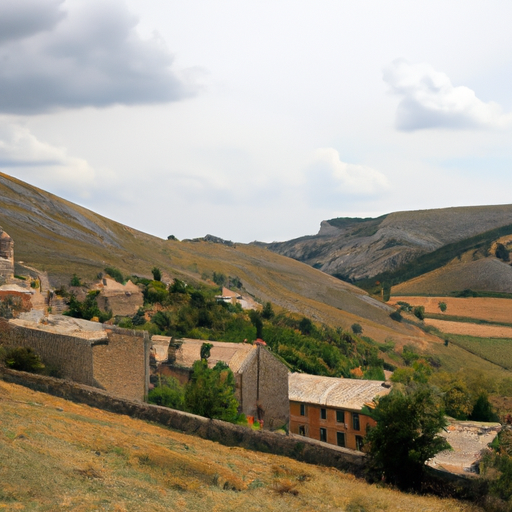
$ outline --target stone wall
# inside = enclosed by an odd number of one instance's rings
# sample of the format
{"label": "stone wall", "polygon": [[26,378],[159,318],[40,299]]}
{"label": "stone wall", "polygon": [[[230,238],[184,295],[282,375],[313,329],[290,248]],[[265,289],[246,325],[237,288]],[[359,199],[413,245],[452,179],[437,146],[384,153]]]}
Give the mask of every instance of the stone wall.
{"label": "stone wall", "polygon": [[61,370],[62,376],[80,383],[90,385],[94,385],[93,370],[92,344],[87,340],[71,336],[58,334],[51,332],[14,325],[5,320],[0,318],[0,345],[7,347],[29,347],[42,357],[45,363],[55,366]]}
{"label": "stone wall", "polygon": [[108,340],[107,344],[98,344],[93,347],[94,384],[97,386],[121,397],[140,400],[144,400],[148,392],[149,380],[149,356],[150,340],[147,331],[134,331],[122,329],[107,330]]}
{"label": "stone wall", "polygon": [[80,383],[101,388],[122,397],[142,401],[147,395],[149,384],[149,356],[150,340],[146,331],[133,331],[109,326],[105,338],[92,340],[81,337],[17,325],[0,318],[0,345],[8,347],[30,347],[41,356],[45,363],[56,367],[61,371],[64,378]]}
{"label": "stone wall", "polygon": [[136,314],[138,310],[143,304],[143,296],[141,292],[131,294],[121,293],[117,295],[105,295],[101,292],[96,298],[99,308],[103,311],[111,311],[116,316],[132,316]]}
{"label": "stone wall", "polygon": [[10,236],[6,233],[0,227],[0,277],[6,280],[12,279],[14,275],[14,255],[13,242]]}
{"label": "stone wall", "polygon": [[362,476],[366,457],[360,453],[328,445],[304,438],[283,435],[267,431],[255,431],[250,428],[232,424],[218,420],[213,420],[187,413],[149,404],[142,403],[112,396],[105,391],[63,380],[4,369],[0,368],[0,376],[4,381],[26,386],[32,389],[105,410],[153,422],[193,435],[229,446],[236,446],[248,449],[285,456],[309,463],[333,467]]}
{"label": "stone wall", "polygon": [[288,370],[285,365],[278,360],[265,348],[258,346],[248,357],[247,361],[237,375],[237,394],[244,414],[258,418],[257,404],[259,403],[263,411],[263,417],[265,428],[275,429],[288,424],[289,418],[288,377]]}

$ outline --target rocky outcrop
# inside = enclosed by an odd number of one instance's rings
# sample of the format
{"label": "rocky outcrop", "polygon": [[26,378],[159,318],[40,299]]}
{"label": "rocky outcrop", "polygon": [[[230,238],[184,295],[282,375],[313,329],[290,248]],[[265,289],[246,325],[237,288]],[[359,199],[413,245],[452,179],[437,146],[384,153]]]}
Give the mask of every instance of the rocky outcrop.
{"label": "rocky outcrop", "polygon": [[459,241],[496,228],[512,224],[512,205],[465,207],[393,213],[377,218],[340,218],[323,221],[318,235],[303,237],[286,242],[276,242],[266,245],[270,250],[308,264],[325,272],[347,280],[354,281],[374,276],[385,271],[395,271],[418,256],[435,250],[447,244]]}

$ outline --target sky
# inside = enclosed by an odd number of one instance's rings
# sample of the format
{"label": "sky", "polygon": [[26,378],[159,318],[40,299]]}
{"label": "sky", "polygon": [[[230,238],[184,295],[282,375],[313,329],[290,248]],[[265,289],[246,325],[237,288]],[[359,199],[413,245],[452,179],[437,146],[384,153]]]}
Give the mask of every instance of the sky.
{"label": "sky", "polygon": [[349,1],[280,0],[249,2],[234,0],[0,0],[0,172],[6,173],[129,226],[160,237],[194,238],[210,234],[238,242],[286,240],[317,232],[321,221],[337,217],[374,217],[395,211],[512,203],[512,3],[508,1],[383,0]]}

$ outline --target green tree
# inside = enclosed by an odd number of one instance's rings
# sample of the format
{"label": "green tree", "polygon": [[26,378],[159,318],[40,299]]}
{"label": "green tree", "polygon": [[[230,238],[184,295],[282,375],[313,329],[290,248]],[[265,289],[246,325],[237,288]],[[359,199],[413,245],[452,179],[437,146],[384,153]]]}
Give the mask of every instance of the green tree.
{"label": "green tree", "polygon": [[445,302],[441,301],[438,304],[440,311],[444,313],[447,309],[447,304]]}
{"label": "green tree", "polygon": [[486,393],[481,393],[478,397],[473,407],[471,414],[469,415],[469,419],[473,421],[494,422],[498,422],[499,418],[489,401]]}
{"label": "green tree", "polygon": [[425,310],[424,306],[415,306],[413,310],[413,314],[420,320],[424,320],[425,316]]}
{"label": "green tree", "polygon": [[425,468],[425,462],[439,452],[450,447],[445,439],[439,435],[440,430],[447,425],[441,398],[430,386],[408,386],[402,391],[395,387],[388,395],[376,399],[376,407],[365,411],[378,423],[375,427],[370,428],[365,441],[369,455],[369,468],[374,478],[380,480],[383,475],[387,482],[394,484],[403,489],[413,488],[419,490]]}
{"label": "green tree", "polygon": [[262,331],[263,333],[263,322],[261,316],[261,315],[258,311],[254,310],[250,310],[249,315],[251,322],[256,329],[256,338],[262,338],[263,336]]}
{"label": "green tree", "polygon": [[271,320],[275,315],[272,305],[270,302],[266,302],[263,307],[261,314],[262,318],[266,320]]}
{"label": "green tree", "polygon": [[195,362],[193,366],[193,370],[190,382],[186,385],[185,396],[185,402],[186,410],[195,414],[209,418],[214,418],[226,421],[235,422],[238,417],[238,402],[235,397],[235,379],[233,373],[225,363],[219,362],[212,368],[209,368],[207,359],[202,359]]}
{"label": "green tree", "polygon": [[73,278],[72,276],[70,283],[70,286],[77,287],[83,286],[83,283],[82,283],[80,278],[76,275],[78,274],[73,274]]}
{"label": "green tree", "polygon": [[35,373],[39,372],[45,368],[39,355],[30,347],[18,347],[7,351],[4,360],[7,367],[14,370]]}
{"label": "green tree", "polygon": [[363,333],[363,329],[361,325],[358,323],[354,323],[353,325],[352,323],[351,329],[354,334],[359,335]]}
{"label": "green tree", "polygon": [[219,286],[223,286],[226,282],[226,278],[225,274],[219,272],[215,272],[214,270],[212,280]]}
{"label": "green tree", "polygon": [[125,280],[120,270],[114,267],[109,266],[104,269],[105,272],[117,282],[123,284]]}
{"label": "green tree", "polygon": [[174,409],[184,410],[185,404],[185,387],[181,385],[177,379],[173,377],[160,377],[160,381],[158,385],[148,393],[148,402]]}
{"label": "green tree", "polygon": [[161,281],[162,279],[162,272],[158,267],[154,267],[151,270],[152,275],[153,273],[153,280],[156,281]]}

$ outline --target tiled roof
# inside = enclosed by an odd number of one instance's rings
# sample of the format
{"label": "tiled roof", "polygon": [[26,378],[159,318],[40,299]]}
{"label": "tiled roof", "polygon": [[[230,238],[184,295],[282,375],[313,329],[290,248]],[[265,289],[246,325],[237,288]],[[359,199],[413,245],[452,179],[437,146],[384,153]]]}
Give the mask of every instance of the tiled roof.
{"label": "tiled roof", "polygon": [[[235,343],[211,341],[183,338],[185,339],[175,341],[182,342],[181,346],[176,352],[176,359],[175,364],[183,367],[190,368],[193,366],[194,362],[200,359],[200,351],[203,343],[208,343],[212,344],[210,355],[208,362],[209,367],[213,367],[218,361],[222,361],[226,363],[234,373],[237,373],[242,367],[248,356],[255,348],[253,345],[244,343]],[[166,341],[168,344],[172,338],[161,336],[153,336],[152,339],[156,344],[160,345]]]}
{"label": "tiled roof", "polygon": [[308,403],[353,410],[360,410],[366,404],[371,403],[374,397],[389,394],[390,387],[384,387],[382,381],[337,378],[317,376],[307,374],[293,373],[289,375],[289,399],[292,401]]}

